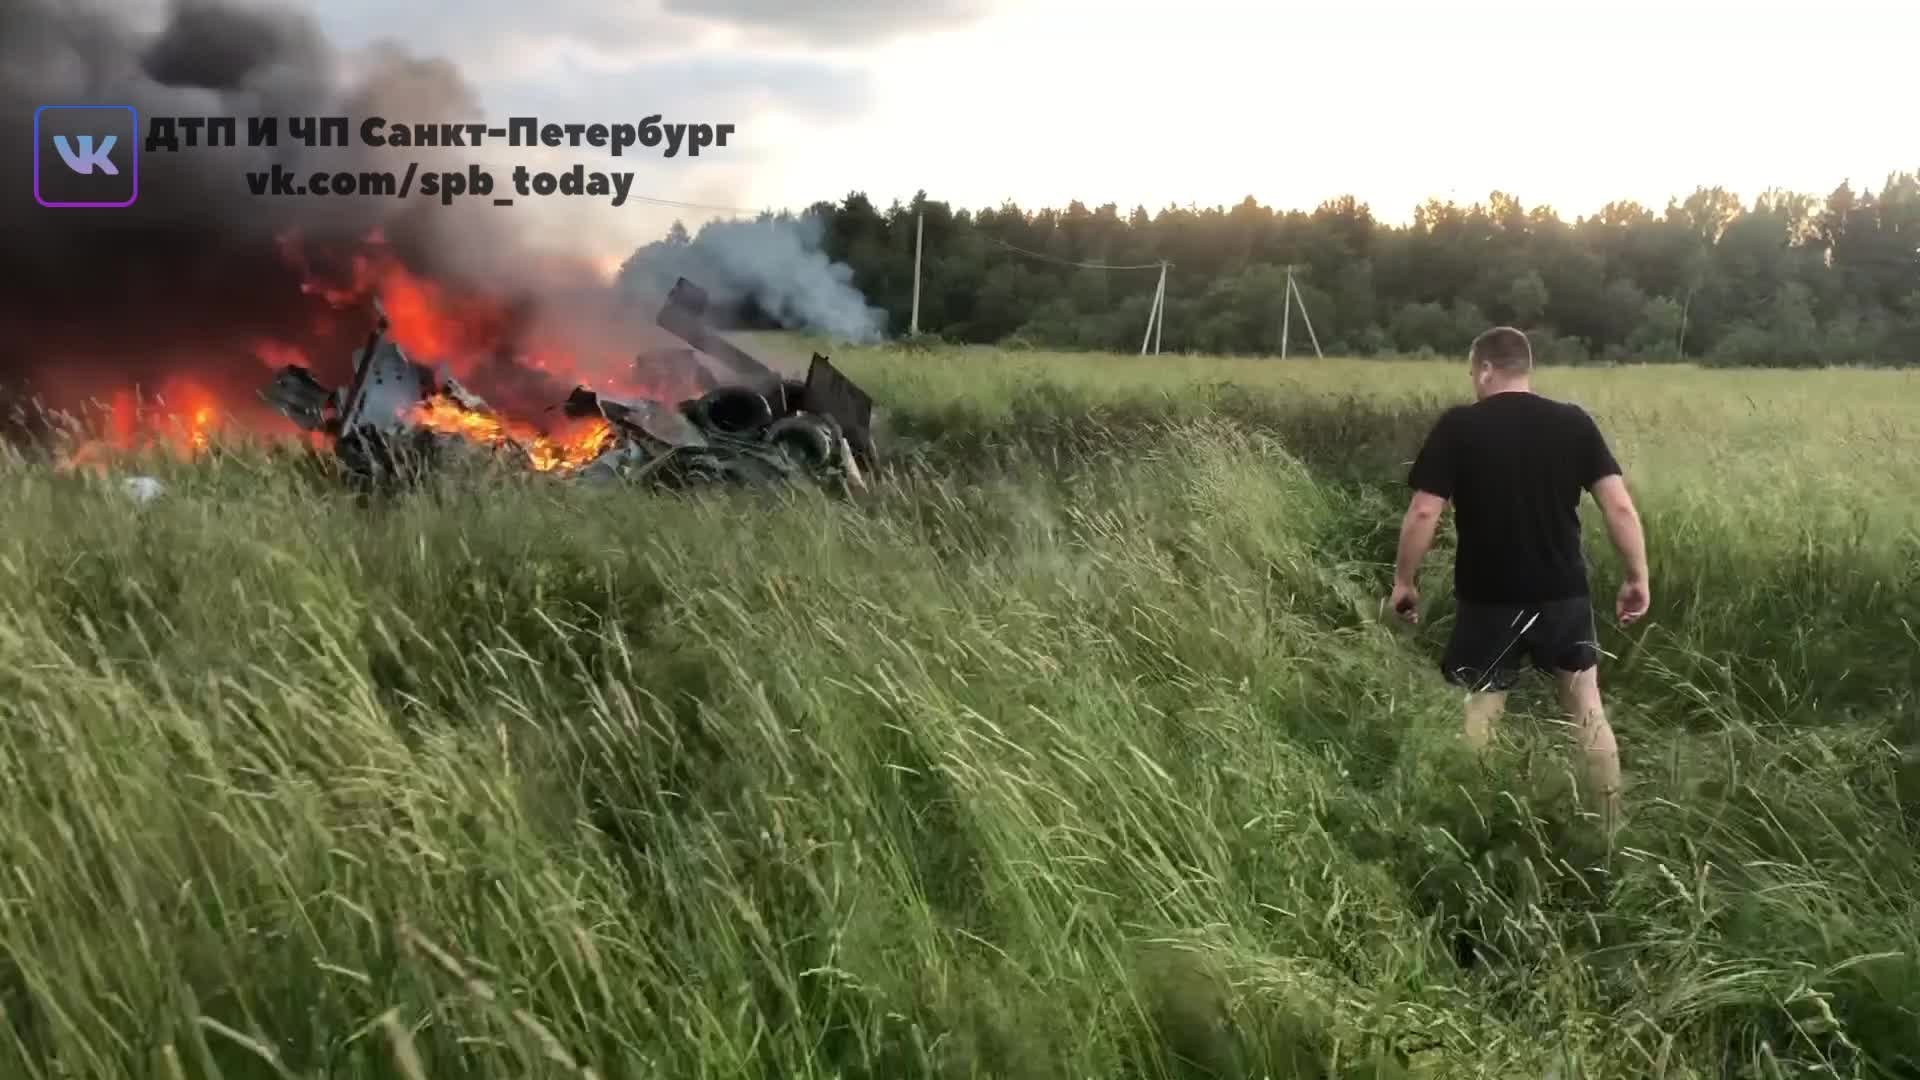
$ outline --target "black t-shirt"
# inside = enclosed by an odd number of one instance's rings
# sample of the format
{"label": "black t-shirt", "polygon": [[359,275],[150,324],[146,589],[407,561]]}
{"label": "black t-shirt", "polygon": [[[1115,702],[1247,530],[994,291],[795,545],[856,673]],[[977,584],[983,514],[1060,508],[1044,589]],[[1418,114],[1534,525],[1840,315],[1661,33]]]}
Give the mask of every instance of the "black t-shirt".
{"label": "black t-shirt", "polygon": [[1582,408],[1527,392],[1507,392],[1449,410],[1439,419],[1411,468],[1409,486],[1452,501],[1458,538],[1455,572],[1455,596],[1469,603],[1526,605],[1587,596],[1588,587],[1578,514],[1581,495],[1600,480],[1621,471],[1600,429]]}

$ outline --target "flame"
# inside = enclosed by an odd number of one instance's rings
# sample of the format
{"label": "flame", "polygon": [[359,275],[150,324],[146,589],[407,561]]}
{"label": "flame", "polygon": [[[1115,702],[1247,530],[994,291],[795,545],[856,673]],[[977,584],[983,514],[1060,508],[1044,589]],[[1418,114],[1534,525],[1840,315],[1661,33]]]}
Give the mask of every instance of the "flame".
{"label": "flame", "polygon": [[603,420],[596,419],[589,422],[569,438],[538,438],[529,450],[529,457],[534,468],[540,471],[572,471],[589,464],[609,449],[614,437],[611,427]]}
{"label": "flame", "polygon": [[458,436],[485,446],[518,448],[524,452],[533,468],[541,472],[570,471],[585,466],[606,450],[613,432],[605,420],[593,419],[564,434],[552,436],[540,433],[528,425],[467,409],[452,399],[441,394],[415,405],[409,416],[411,422],[438,433]]}
{"label": "flame", "polygon": [[270,339],[261,339],[252,345],[252,354],[265,365],[271,368],[278,368],[290,365],[305,367],[311,367],[304,351],[297,347],[286,343]]}
{"label": "flame", "polygon": [[[622,382],[624,396],[661,397],[669,390],[632,381],[632,353],[618,340],[594,340],[591,334],[566,333],[571,340],[552,340],[552,327],[542,331],[542,341],[522,340],[529,330],[526,311],[512,297],[479,285],[429,279],[408,268],[376,229],[366,235],[337,280],[324,280],[308,262],[297,233],[277,238],[282,256],[303,275],[303,293],[320,297],[335,309],[363,308],[376,297],[387,315],[389,337],[417,362],[433,365],[444,363],[462,381],[506,355],[527,371],[547,375],[554,384],[568,388],[612,375]],[[578,261],[522,259],[522,270],[559,282],[581,283],[583,267]],[[606,289],[607,281],[589,266],[588,275],[597,289]]]}
{"label": "flame", "polygon": [[334,309],[360,308],[376,297],[387,314],[390,338],[417,360],[450,363],[458,375],[467,375],[472,361],[490,354],[505,340],[510,322],[508,306],[499,298],[468,291],[458,291],[412,273],[388,246],[378,228],[364,236],[361,246],[349,259],[345,280],[326,280],[308,261],[299,233],[289,231],[275,238],[282,258],[302,274],[302,293],[319,297]]}
{"label": "flame", "polygon": [[77,441],[58,461],[59,468],[102,467],[112,456],[160,449],[185,460],[208,451],[215,436],[226,424],[216,396],[203,385],[187,376],[174,376],[164,381],[159,394],[146,399],[127,389],[116,391],[105,403],[96,403],[104,414],[95,419],[91,408],[73,425]]}
{"label": "flame", "polygon": [[467,368],[469,359],[492,352],[506,336],[509,318],[504,304],[494,298],[478,296],[453,297],[446,288],[414,275],[396,260],[387,259],[376,268],[376,288],[389,318],[391,338],[414,357],[449,361],[459,370]]}
{"label": "flame", "polygon": [[[667,370],[637,370],[619,311],[596,309],[598,291],[585,287],[580,259],[521,260],[518,276],[554,285],[560,308],[543,307],[535,320],[521,297],[494,287],[419,273],[409,268],[376,228],[348,249],[327,249],[324,273],[296,231],[274,237],[281,258],[299,274],[301,293],[314,298],[312,317],[278,335],[237,342],[260,368],[304,367],[326,381],[337,381],[337,362],[312,363],[310,349],[338,347],[336,327],[355,340],[363,333],[370,300],[378,299],[387,317],[387,336],[420,365],[445,367],[456,379],[487,394],[502,413],[469,410],[444,393],[419,405],[413,419],[425,428],[523,454],[534,470],[568,472],[590,463],[616,441],[614,432],[603,420],[527,423],[511,418],[551,404],[540,394],[581,384],[611,396],[668,401],[693,396],[701,387]],[[98,467],[117,455],[156,449],[183,458],[199,457],[232,436],[285,440],[323,452],[332,446],[328,434],[302,432],[206,364],[248,364],[222,348],[179,359],[178,366],[204,375],[174,374],[153,385],[94,391],[106,398],[82,410],[60,462],[65,468]],[[589,267],[594,286],[606,286],[605,267]]]}
{"label": "flame", "polygon": [[196,454],[207,449],[209,444],[210,432],[214,422],[214,410],[209,407],[202,407],[195,410],[188,426],[187,444],[190,452]]}

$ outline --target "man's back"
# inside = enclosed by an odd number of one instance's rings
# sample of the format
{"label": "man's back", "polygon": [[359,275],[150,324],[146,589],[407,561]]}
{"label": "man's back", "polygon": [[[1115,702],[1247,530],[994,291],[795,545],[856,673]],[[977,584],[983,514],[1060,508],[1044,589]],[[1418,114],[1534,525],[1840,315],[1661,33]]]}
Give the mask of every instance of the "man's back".
{"label": "man's back", "polygon": [[1470,349],[1467,366],[1477,404],[1449,410],[1434,427],[1407,478],[1414,489],[1401,525],[1390,604],[1403,620],[1419,622],[1418,572],[1446,506],[1453,505],[1459,539],[1452,627],[1438,666],[1447,682],[1467,690],[1465,735],[1483,748],[1524,665],[1553,676],[1609,833],[1619,815],[1620,773],[1617,747],[1601,701],[1597,675],[1601,654],[1581,550],[1578,508],[1582,494],[1592,491],[1625,570],[1614,612],[1624,626],[1645,615],[1650,598],[1644,537],[1623,476],[1596,424],[1580,407],[1531,393],[1532,349],[1524,331],[1502,325],[1478,335]]}
{"label": "man's back", "polygon": [[1588,584],[1581,548],[1578,507],[1581,496],[1598,480],[1619,470],[1604,437],[1584,409],[1525,391],[1496,393],[1474,404],[1449,410],[1438,422],[1408,476],[1411,486],[1452,500],[1459,542],[1454,587],[1458,599],[1469,603],[1526,605],[1587,596]]}

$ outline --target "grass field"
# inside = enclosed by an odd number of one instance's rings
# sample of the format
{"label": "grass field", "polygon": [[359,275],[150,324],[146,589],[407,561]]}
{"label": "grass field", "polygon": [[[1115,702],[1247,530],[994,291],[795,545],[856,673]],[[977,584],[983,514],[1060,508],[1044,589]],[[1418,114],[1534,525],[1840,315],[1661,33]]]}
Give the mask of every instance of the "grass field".
{"label": "grass field", "polygon": [[[0,996],[4,1077],[1755,1077],[1920,1075],[1920,376],[1890,372],[1737,373],[1657,368],[1543,372],[1540,389],[1584,403],[1608,430],[1640,499],[1652,553],[1654,613],[1632,632],[1606,628],[1603,680],[1623,749],[1629,822],[1611,851],[1579,812],[1546,687],[1519,696],[1498,748],[1478,760],[1456,741],[1458,702],[1434,672],[1448,617],[1446,539],[1427,565],[1428,617],[1416,632],[1381,619],[1409,456],[1435,412],[1467,390],[1461,365],[870,351],[836,356],[884,405],[893,465],[863,503],[746,494],[689,501],[528,481],[448,490],[372,509],[254,451],[158,470],[172,491],[144,509],[86,478],[0,466]],[[1609,607],[1617,569],[1590,514],[1595,590]]]}

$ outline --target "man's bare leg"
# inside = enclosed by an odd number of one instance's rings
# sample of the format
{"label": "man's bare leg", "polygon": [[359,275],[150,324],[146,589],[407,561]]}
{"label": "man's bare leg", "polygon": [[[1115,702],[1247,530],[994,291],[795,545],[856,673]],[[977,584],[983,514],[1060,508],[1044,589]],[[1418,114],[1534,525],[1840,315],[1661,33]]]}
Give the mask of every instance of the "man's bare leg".
{"label": "man's bare leg", "polygon": [[1506,697],[1505,692],[1475,692],[1468,695],[1466,703],[1465,728],[1464,734],[1468,743],[1477,750],[1483,750],[1491,744],[1494,722],[1503,714]]}
{"label": "man's bare leg", "polygon": [[1622,820],[1621,776],[1616,739],[1604,711],[1597,680],[1597,667],[1578,672],[1558,672],[1556,678],[1562,710],[1570,720],[1576,747],[1584,762],[1589,786],[1588,797],[1599,801],[1607,835],[1611,836]]}

